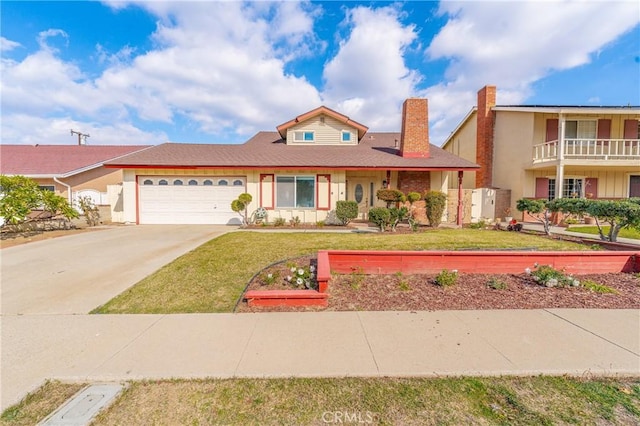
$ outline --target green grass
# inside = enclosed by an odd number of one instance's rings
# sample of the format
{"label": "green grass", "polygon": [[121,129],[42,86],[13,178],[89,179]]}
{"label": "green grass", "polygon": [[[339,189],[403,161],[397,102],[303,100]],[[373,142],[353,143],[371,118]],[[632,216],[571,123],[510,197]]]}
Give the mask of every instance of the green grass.
{"label": "green grass", "polygon": [[[589,234],[598,235],[598,230],[597,226],[572,226],[566,229],[569,232],[584,233]],[[621,238],[637,239],[640,240],[640,230],[633,228],[624,228],[620,230],[618,237]],[[602,226],[604,234],[607,235],[611,226]]]}
{"label": "green grass", "polygon": [[389,234],[283,233],[233,232],[214,239],[165,266],[91,313],[180,313],[231,312],[250,278],[272,262],[314,253],[322,249],[420,250],[427,249],[451,249],[476,248],[480,249],[503,248],[537,248],[543,250],[586,250],[585,246],[526,234],[491,231],[465,230],[434,230],[423,233],[411,234]]}
{"label": "green grass", "polygon": [[[108,409],[99,415],[92,425],[114,425],[137,424],[143,419],[146,424],[226,424],[233,425],[312,424],[339,423],[336,416],[342,417],[343,423],[362,424],[454,425],[468,424],[539,425],[568,424],[638,424],[640,420],[640,378],[590,379],[539,376],[535,377],[498,377],[494,378],[472,377],[448,378],[322,378],[195,380],[134,381]],[[24,403],[19,409],[11,408],[3,414],[2,425],[33,424],[47,414],[32,414],[30,403]],[[35,393],[39,400],[46,399],[52,390],[51,386]],[[4,418],[9,411],[32,422]],[[346,423],[345,416],[353,421]]]}

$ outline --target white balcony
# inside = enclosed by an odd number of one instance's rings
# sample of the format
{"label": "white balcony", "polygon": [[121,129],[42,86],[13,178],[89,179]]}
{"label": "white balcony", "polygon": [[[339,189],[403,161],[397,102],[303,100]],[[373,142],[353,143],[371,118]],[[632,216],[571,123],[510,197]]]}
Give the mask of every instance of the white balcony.
{"label": "white balcony", "polygon": [[[640,166],[640,139],[564,139],[563,160],[604,160],[614,162],[624,162],[637,161]],[[534,145],[533,150],[533,163],[536,164],[560,160],[560,154],[558,146],[559,142],[556,140]]]}

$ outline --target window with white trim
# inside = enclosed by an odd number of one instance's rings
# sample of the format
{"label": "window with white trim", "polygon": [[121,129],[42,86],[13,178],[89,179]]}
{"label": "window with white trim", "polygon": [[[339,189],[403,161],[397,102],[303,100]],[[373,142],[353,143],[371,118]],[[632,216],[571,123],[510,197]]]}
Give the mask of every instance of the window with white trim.
{"label": "window with white trim", "polygon": [[[584,179],[580,178],[568,178],[563,180],[562,197],[565,198],[580,198],[584,197],[583,191],[584,185]],[[556,189],[555,187],[556,179],[549,179],[549,194],[548,199],[552,200],[556,198]]]}
{"label": "window with white trim", "polygon": [[315,176],[276,176],[276,207],[281,208],[315,208],[315,184],[316,180]]}
{"label": "window with white trim", "polygon": [[342,131],[341,136],[341,141],[344,142],[351,142],[351,132],[347,131]]}
{"label": "window with white trim", "polygon": [[314,142],[314,132],[312,131],[295,131],[294,134],[294,142]]}
{"label": "window with white trim", "polygon": [[571,139],[583,140],[586,139],[590,139],[591,140],[596,139],[597,131],[597,120],[567,120],[565,123],[565,139],[570,139],[568,142],[572,143]]}

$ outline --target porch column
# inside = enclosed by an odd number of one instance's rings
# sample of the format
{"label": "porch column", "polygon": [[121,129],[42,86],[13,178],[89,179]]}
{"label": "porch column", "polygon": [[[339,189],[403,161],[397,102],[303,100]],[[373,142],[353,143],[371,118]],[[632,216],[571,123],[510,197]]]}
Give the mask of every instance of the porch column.
{"label": "porch column", "polygon": [[565,136],[565,127],[566,123],[564,115],[560,112],[558,123],[559,121],[558,138],[558,150],[557,154],[558,164],[556,167],[555,196],[555,198],[562,198],[563,196],[564,165],[564,158]]}
{"label": "porch column", "polygon": [[457,216],[456,223],[458,226],[462,226],[463,203],[463,191],[462,187],[463,177],[463,171],[459,169],[458,174],[458,195],[457,212]]}

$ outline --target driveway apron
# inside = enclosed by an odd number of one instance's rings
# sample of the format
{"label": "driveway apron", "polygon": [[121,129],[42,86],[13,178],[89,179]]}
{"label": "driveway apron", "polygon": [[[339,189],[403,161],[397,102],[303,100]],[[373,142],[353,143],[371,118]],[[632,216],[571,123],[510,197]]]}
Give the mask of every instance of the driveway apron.
{"label": "driveway apron", "polygon": [[235,229],[236,227],[204,225],[142,225],[138,226],[119,226],[2,249],[0,253],[2,286],[1,291],[1,311],[3,315],[12,314],[78,314],[87,313],[119,294],[140,280],[174,259],[215,237]]}

